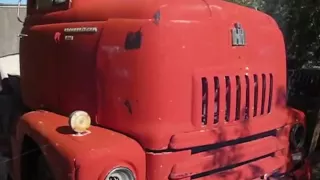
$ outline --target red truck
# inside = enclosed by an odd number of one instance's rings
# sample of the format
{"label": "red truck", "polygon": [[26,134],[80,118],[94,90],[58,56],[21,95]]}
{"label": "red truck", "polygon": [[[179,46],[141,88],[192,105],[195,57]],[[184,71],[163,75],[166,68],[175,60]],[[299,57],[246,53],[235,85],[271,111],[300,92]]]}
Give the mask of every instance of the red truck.
{"label": "red truck", "polygon": [[258,11],[220,0],[87,0],[27,0],[27,14],[20,37],[20,87],[21,97],[25,110],[12,128],[11,139],[12,157],[10,174],[14,180],[170,180],[212,179],[216,180],[269,179],[310,179],[310,169],[304,153],[305,127],[305,118],[303,113],[286,105],[286,57],[283,36],[277,24],[270,16]]}

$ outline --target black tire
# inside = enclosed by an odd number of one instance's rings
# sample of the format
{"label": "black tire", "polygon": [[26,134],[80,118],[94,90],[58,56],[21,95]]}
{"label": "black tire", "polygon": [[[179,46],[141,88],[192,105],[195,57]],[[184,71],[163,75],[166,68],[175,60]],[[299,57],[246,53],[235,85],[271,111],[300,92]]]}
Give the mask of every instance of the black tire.
{"label": "black tire", "polygon": [[38,159],[37,165],[37,169],[36,180],[55,180],[52,173],[51,172],[47,162],[43,154],[41,154]]}

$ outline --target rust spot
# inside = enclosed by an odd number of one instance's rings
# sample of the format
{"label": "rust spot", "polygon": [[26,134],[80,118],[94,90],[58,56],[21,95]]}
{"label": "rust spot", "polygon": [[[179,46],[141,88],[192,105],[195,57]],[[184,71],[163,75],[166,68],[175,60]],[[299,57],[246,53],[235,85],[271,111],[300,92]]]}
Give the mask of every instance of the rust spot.
{"label": "rust spot", "polygon": [[154,15],[153,17],[154,21],[154,23],[158,25],[160,21],[161,17],[161,14],[159,9]]}
{"label": "rust spot", "polygon": [[124,104],[127,108],[129,113],[132,114],[132,109],[131,104],[127,99],[124,103]]}

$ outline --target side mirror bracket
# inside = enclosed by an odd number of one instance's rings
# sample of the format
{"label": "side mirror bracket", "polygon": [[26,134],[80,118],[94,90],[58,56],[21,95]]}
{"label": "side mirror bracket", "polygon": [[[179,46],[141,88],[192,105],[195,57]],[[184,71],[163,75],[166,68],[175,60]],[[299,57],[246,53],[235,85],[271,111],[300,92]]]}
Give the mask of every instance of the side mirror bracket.
{"label": "side mirror bracket", "polygon": [[23,0],[19,0],[18,2],[17,11],[17,18],[19,22],[24,23],[24,22],[20,17],[20,13],[21,1]]}

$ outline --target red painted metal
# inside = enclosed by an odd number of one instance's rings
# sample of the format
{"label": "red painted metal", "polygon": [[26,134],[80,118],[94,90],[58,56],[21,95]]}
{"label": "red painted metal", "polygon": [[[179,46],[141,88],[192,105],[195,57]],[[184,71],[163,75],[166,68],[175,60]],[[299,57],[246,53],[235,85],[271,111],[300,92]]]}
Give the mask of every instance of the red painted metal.
{"label": "red painted metal", "polygon": [[[214,169],[222,168],[231,164],[236,164],[260,157],[269,154],[279,151],[283,150],[286,146],[280,144],[276,138],[271,137],[267,137],[260,140],[239,144],[241,145],[229,146],[216,150],[208,151],[191,156],[185,160],[179,163],[174,166],[170,175],[170,179],[179,179],[184,178]],[[280,167],[284,165],[284,161],[281,163],[276,164]],[[261,177],[261,172],[257,172],[257,177]],[[229,155],[230,151],[233,153]],[[256,177],[251,177],[252,179]],[[249,176],[246,178],[250,178]]]}
{"label": "red painted metal", "polygon": [[[114,166],[121,166],[121,165],[132,168],[136,174],[137,179],[144,179],[145,175],[145,153],[141,146],[135,141],[122,134],[102,128],[94,126],[90,128],[91,134],[86,136],[81,137],[73,136],[74,134],[69,127],[67,117],[44,111],[37,111],[28,113],[22,116],[21,120],[17,127],[18,131],[16,135],[12,140],[16,141],[12,143],[19,146],[14,147],[17,158],[14,159],[14,167],[16,172],[20,172],[20,158],[19,153],[22,149],[19,145],[24,140],[24,136],[27,135],[35,140],[50,163],[49,164],[57,180],[71,180],[75,179],[80,180],[97,179],[102,180],[113,167]],[[14,177],[18,180],[21,177]]]}
{"label": "red painted metal", "polygon": [[172,137],[170,143],[170,147],[174,149],[179,149],[188,148],[196,146],[200,146],[215,143],[219,143],[229,141],[236,139],[254,135],[259,133],[264,132],[283,127],[286,116],[282,117],[280,116],[272,118],[272,114],[270,119],[267,115],[266,117],[262,117],[253,121],[247,122],[249,121],[235,122],[231,123],[227,126],[219,126],[206,130],[194,131],[186,133],[177,134]]}
{"label": "red painted metal", "polygon": [[[115,166],[124,165],[133,170],[138,180],[191,179],[191,177],[211,170],[246,161],[273,153],[274,154],[198,179],[253,179],[278,169],[282,172],[288,171],[292,165],[288,137],[291,125],[304,120],[304,114],[286,107],[286,61],[283,37],[275,21],[270,17],[257,11],[218,0],[164,0],[160,1],[140,0],[131,1],[73,0],[61,6],[44,11],[35,10],[31,5],[34,0],[28,0],[28,16],[23,32],[29,36],[21,39],[21,75],[22,93],[25,104],[32,109],[46,109],[55,113],[36,111],[23,115],[17,129],[17,133],[12,139],[14,156],[19,156],[23,136],[31,136],[41,147],[47,158],[56,178],[60,180],[69,179],[102,179]],[[75,110],[85,110],[92,116],[94,126],[90,128],[91,134],[83,137],[75,137],[60,130],[67,129],[67,116]],[[276,136],[257,138],[251,141],[208,150],[194,154],[193,151],[201,146],[224,143],[272,130],[276,131]],[[230,30],[239,21],[246,32],[246,45],[242,47],[232,47]],[[129,32],[138,32],[142,34],[141,47],[137,49],[125,49],[125,42]],[[208,103],[206,124],[202,124],[202,78],[207,80],[208,86],[207,97]],[[96,27],[97,33],[66,33],[63,28]],[[237,76],[242,87],[240,105],[241,109],[237,109]],[[14,160],[14,170],[17,180],[20,180],[20,158]],[[217,106],[214,97],[219,97],[219,115],[216,119],[214,113]],[[224,108],[229,104],[226,95],[230,89],[230,109]],[[215,89],[215,79],[220,81],[219,93]],[[230,87],[225,86],[225,80],[229,78]],[[246,110],[246,97],[250,105]],[[261,82],[258,86],[254,86],[255,81]],[[65,36],[74,36],[70,40]],[[249,110],[248,118],[244,117]]]}

